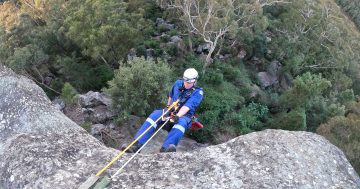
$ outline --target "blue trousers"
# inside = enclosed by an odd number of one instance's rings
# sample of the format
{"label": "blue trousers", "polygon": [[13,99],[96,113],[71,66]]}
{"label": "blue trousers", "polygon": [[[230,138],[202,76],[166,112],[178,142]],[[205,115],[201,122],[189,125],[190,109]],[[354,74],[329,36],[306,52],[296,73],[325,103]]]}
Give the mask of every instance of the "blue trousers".
{"label": "blue trousers", "polygon": [[[162,147],[167,148],[168,148],[170,144],[174,144],[176,147],[183,136],[185,132],[191,125],[192,120],[189,117],[185,116],[181,116],[176,124],[173,126],[164,142]],[[144,134],[138,141],[140,144],[144,144],[151,136],[154,132],[156,130],[157,126],[160,126],[165,122],[160,119],[156,124],[155,122],[162,114],[164,110],[165,113],[166,109],[163,110],[157,110],[153,111],[140,128],[134,138],[135,139],[141,135],[141,134],[150,127],[152,128]],[[154,122],[155,124],[151,127]],[[167,114],[165,117],[168,116]]]}

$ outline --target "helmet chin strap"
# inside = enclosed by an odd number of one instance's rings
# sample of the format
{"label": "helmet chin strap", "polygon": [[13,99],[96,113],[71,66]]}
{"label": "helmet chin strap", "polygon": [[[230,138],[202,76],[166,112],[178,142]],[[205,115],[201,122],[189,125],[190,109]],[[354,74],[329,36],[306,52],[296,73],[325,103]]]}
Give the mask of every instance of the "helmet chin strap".
{"label": "helmet chin strap", "polygon": [[196,79],[191,88],[187,89],[185,87],[185,80],[182,84],[182,87],[180,87],[184,90],[188,90],[196,87],[197,83],[197,81]]}

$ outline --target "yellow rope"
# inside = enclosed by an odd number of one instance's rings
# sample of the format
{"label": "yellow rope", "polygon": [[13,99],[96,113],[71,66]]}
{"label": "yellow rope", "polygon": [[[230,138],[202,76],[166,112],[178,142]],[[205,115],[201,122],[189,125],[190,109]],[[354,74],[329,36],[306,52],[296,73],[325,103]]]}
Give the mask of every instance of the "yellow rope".
{"label": "yellow rope", "polygon": [[179,101],[179,99],[178,99],[170,105],[168,109],[150,126],[139,136],[129,145],[120,153],[110,162],[97,173],[96,176],[98,176],[100,175],[115,162],[133,145],[147,132],[151,129],[154,125],[155,124],[165,115],[174,107],[177,109],[177,105]]}

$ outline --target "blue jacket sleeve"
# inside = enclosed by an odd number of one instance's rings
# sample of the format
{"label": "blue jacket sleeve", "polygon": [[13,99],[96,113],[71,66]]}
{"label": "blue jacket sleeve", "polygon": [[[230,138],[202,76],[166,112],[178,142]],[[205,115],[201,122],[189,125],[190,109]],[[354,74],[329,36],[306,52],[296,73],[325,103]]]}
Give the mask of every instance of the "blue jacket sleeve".
{"label": "blue jacket sleeve", "polygon": [[175,98],[175,94],[176,96],[177,94],[175,90],[179,90],[179,88],[182,84],[182,81],[181,80],[177,80],[173,85],[171,89],[168,94],[168,97]]}
{"label": "blue jacket sleeve", "polygon": [[168,94],[169,95],[167,96],[172,98],[174,94],[174,89],[176,85],[176,82],[175,82],[172,87]]}
{"label": "blue jacket sleeve", "polygon": [[199,105],[202,100],[203,96],[203,90],[201,89],[196,91],[190,96],[190,97],[186,103],[183,105],[188,107],[192,110],[195,111],[195,110]]}

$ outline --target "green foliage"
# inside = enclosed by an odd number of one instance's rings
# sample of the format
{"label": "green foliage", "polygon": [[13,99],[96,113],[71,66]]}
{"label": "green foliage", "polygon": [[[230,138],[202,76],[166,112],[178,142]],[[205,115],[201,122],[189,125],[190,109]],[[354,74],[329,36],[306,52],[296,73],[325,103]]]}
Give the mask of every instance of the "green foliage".
{"label": "green foliage", "polygon": [[62,67],[58,72],[64,76],[66,80],[70,82],[75,88],[82,92],[82,91],[95,90],[99,90],[106,86],[107,81],[111,80],[113,77],[113,71],[108,64],[99,64],[91,65],[75,57],[69,57],[57,57],[57,63]]}
{"label": "green foliage", "polygon": [[[273,35],[271,42],[268,47],[272,53],[272,56],[283,61],[285,68],[295,75],[301,74],[303,72],[308,70],[325,73],[334,69],[345,71],[349,65],[356,65],[360,58],[359,54],[354,52],[358,52],[360,49],[359,43],[348,42],[351,41],[359,41],[360,37],[353,25],[349,24],[343,25],[349,23],[348,18],[342,13],[334,2],[326,0],[315,3],[303,0],[299,0],[279,7],[279,11],[270,17],[270,24],[269,29]],[[333,12],[326,12],[330,6]],[[324,16],[325,12],[327,16]]]}
{"label": "green foliage", "polygon": [[156,40],[148,40],[144,42],[145,47],[148,48],[159,48],[160,42]]}
{"label": "green foliage", "polygon": [[336,101],[326,98],[320,96],[316,96],[316,97],[312,99],[307,103],[306,111],[307,121],[306,119],[307,125],[307,130],[310,131],[315,132],[316,130],[320,125],[320,124],[324,123],[330,119],[331,117],[344,115],[345,113],[345,106],[341,105],[340,103],[336,103]]}
{"label": "green foliage", "polygon": [[88,132],[92,131],[91,130],[91,122],[84,122],[80,124],[80,128],[81,127],[87,131]]}
{"label": "green foliage", "polygon": [[355,23],[360,30],[360,13],[359,15],[360,9],[360,1],[358,0],[336,0],[336,1],[343,9]]}
{"label": "green foliage", "polygon": [[129,12],[137,12],[137,11],[141,12],[141,13],[145,19],[149,19],[153,21],[162,16],[162,12],[160,8],[156,3],[155,1],[134,0],[133,0],[127,1],[128,4],[128,8]]}
{"label": "green foliage", "polygon": [[[20,48],[16,48],[12,56],[11,56],[6,60],[6,64],[8,65],[16,71],[20,72],[27,71],[31,73],[35,73],[40,74],[39,70],[38,70],[41,65],[46,63],[48,61],[49,57],[48,55],[43,52],[40,48],[34,45],[27,45],[24,47]],[[40,79],[43,75],[39,75]]]}
{"label": "green foliage", "polygon": [[317,74],[312,74],[309,72],[306,73],[298,77],[294,80],[294,86],[283,95],[281,100],[283,105],[284,105],[288,107],[299,107],[297,106],[305,107],[307,101],[311,100],[314,97],[322,94],[323,91],[329,87],[331,87],[331,82],[323,78],[321,74],[315,75]]}
{"label": "green foliage", "polygon": [[115,109],[122,111],[122,115],[126,117],[127,115],[132,114],[140,116],[148,115],[154,108],[161,107],[166,99],[166,95],[169,89],[170,83],[170,76],[172,73],[167,64],[162,61],[158,61],[158,63],[152,60],[146,60],[143,58],[135,58],[134,60],[130,61],[128,65],[121,65],[115,73],[114,79],[108,82],[109,86],[105,91],[111,95]]}
{"label": "green foliage", "polygon": [[178,52],[177,47],[175,45],[171,45],[167,47],[163,50],[167,53],[167,54],[173,57],[177,57],[176,56]]}
{"label": "green foliage", "polygon": [[[329,120],[326,124],[322,124],[317,130],[317,133],[323,136],[327,139],[333,144],[339,147],[346,155],[352,165],[359,174],[360,172],[360,158],[359,160],[360,154],[360,115],[357,113],[351,113],[346,116],[348,117],[340,116],[336,116]],[[356,103],[354,108],[359,109],[360,107],[360,103]]]}
{"label": "green foliage", "polygon": [[66,35],[76,43],[82,50],[83,55],[88,56],[107,62],[114,64],[125,58],[129,49],[135,45],[135,40],[137,35],[137,31],[136,27],[142,24],[141,15],[133,13],[126,12],[127,4],[126,2],[115,0],[108,1],[94,0],[87,0],[80,5],[79,9],[68,16],[65,22],[68,30]]}
{"label": "green foliage", "polygon": [[243,14],[246,19],[241,19],[238,23],[238,27],[239,27],[236,31],[236,39],[243,43],[246,50],[249,54],[246,56],[250,57],[252,56],[256,56],[259,58],[263,58],[267,50],[267,45],[266,38],[263,32],[267,29],[268,25],[269,25],[268,20],[263,14],[263,10],[260,4],[256,3],[253,1],[238,1],[238,7]]}
{"label": "green foliage", "polygon": [[209,110],[201,113],[198,113],[198,119],[204,126],[204,128],[200,130],[191,132],[190,131],[189,136],[193,138],[199,142],[206,143],[206,142],[217,143],[215,135],[220,126],[219,121],[220,111],[216,110]]}
{"label": "green foliage", "polygon": [[241,134],[245,134],[251,131],[257,130],[261,130],[264,124],[263,125],[263,120],[265,120],[267,116],[268,112],[268,107],[264,105],[252,102],[250,104],[245,107],[244,107],[238,112],[232,112],[226,115],[224,120],[224,124],[233,126],[236,130],[237,132]]}
{"label": "green foliage", "polygon": [[231,113],[236,107],[241,106],[244,102],[244,98],[239,95],[238,90],[235,86],[228,82],[224,82],[219,85],[206,84],[208,83],[202,81],[198,84],[204,89],[204,97],[197,111],[198,116],[200,121],[204,124],[205,129],[201,131],[195,132],[190,135],[197,140],[203,142],[212,142],[216,143],[221,141],[217,141],[215,136],[218,131],[222,129],[225,125],[223,123],[226,118],[226,115]]}
{"label": "green foliage", "polygon": [[66,105],[70,105],[70,106],[75,104],[77,102],[78,98],[78,94],[76,90],[70,83],[66,82],[63,87],[61,91],[61,97],[64,101]]}
{"label": "green foliage", "polygon": [[294,109],[288,112],[283,112],[279,114],[268,123],[268,127],[271,128],[276,129],[280,129],[294,131],[301,131],[306,130],[306,118],[305,109],[303,108],[296,108],[298,109]]}
{"label": "green foliage", "polygon": [[205,75],[204,80],[204,82],[215,85],[219,85],[223,83],[224,82],[223,75],[220,70],[210,70],[212,71],[207,71],[209,72]]}
{"label": "green foliage", "polygon": [[346,89],[345,91],[341,91],[338,95],[338,101],[342,104],[348,104],[350,102],[354,101],[355,99],[354,91],[351,89]]}

